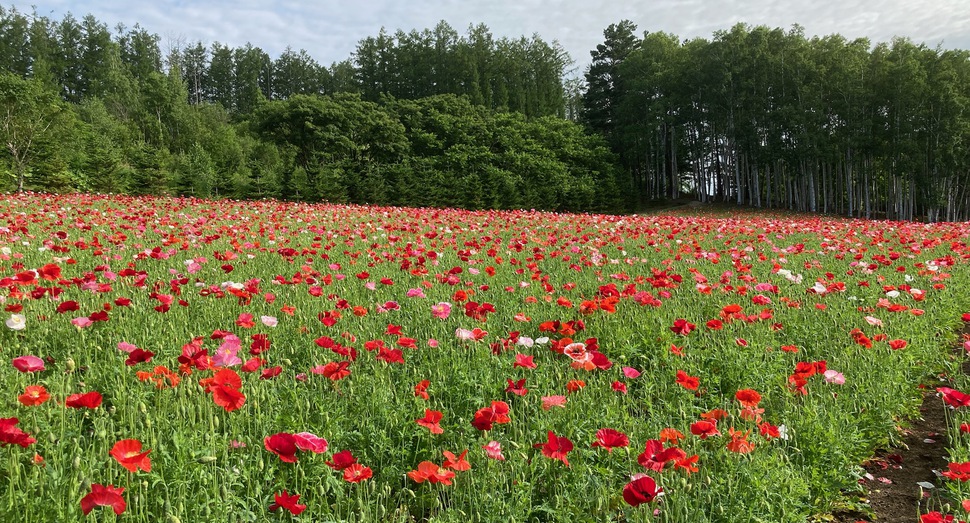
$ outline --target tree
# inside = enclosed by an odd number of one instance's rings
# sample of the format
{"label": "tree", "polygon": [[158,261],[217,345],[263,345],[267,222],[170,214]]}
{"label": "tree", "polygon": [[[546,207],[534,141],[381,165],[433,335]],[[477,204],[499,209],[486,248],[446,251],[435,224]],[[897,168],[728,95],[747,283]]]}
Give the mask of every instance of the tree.
{"label": "tree", "polygon": [[29,175],[30,162],[38,152],[44,139],[50,134],[64,108],[53,93],[46,91],[38,81],[26,80],[10,73],[0,73],[0,135],[6,150],[9,154],[18,191],[23,191],[25,182]]}

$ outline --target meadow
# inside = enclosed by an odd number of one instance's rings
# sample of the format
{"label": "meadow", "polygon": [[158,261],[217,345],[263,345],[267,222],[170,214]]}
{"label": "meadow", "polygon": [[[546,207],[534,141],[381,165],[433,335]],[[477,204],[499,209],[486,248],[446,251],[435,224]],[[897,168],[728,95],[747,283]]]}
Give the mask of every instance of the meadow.
{"label": "meadow", "polygon": [[968,518],[970,470],[969,382],[958,372],[965,356],[953,350],[970,307],[967,224],[882,222],[771,213],[628,216],[483,211],[29,193],[6,196],[0,204],[0,290],[5,326],[0,326],[0,496],[2,521],[416,521],[517,521],[800,522],[829,512],[859,487],[860,462],[892,442],[902,421],[914,415],[926,387],[937,387],[951,410],[951,470],[938,483],[949,505],[923,519]]}

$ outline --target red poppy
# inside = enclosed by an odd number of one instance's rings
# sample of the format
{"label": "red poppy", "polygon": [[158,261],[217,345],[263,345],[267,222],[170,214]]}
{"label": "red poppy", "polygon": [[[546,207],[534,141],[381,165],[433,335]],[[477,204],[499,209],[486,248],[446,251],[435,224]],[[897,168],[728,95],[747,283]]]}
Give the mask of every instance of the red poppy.
{"label": "red poppy", "polygon": [[110,454],[113,457],[125,468],[130,472],[135,473],[140,469],[150,473],[151,469],[151,462],[148,456],[151,450],[142,452],[142,443],[136,439],[126,439],[117,442],[111,449]]}
{"label": "red poppy", "polygon": [[716,420],[701,420],[690,425],[690,432],[695,435],[700,437],[702,439],[713,436],[720,435],[720,433],[717,429],[717,424]]}
{"label": "red poppy", "polygon": [[569,393],[573,393],[578,391],[586,386],[585,382],[581,380],[571,380],[567,383],[566,388]]}
{"label": "red poppy", "polygon": [[946,404],[956,408],[970,406],[970,395],[961,392],[947,387],[939,387],[935,390],[942,395],[943,399]]}
{"label": "red poppy", "polygon": [[643,474],[639,474],[634,476],[628,484],[623,488],[623,498],[631,506],[636,507],[644,503],[648,503],[653,501],[663,492],[662,488],[657,487],[656,482],[649,476]]}
{"label": "red poppy", "polygon": [[660,441],[664,443],[672,443],[676,445],[678,441],[685,438],[684,434],[677,430],[672,428],[665,428],[660,431],[659,436]]}
{"label": "red poppy", "polygon": [[354,463],[343,470],[343,479],[350,483],[359,483],[372,477],[372,470],[368,467],[363,466],[358,463]]}
{"label": "red poppy", "polygon": [[646,468],[657,472],[661,472],[667,463],[681,458],[686,455],[681,449],[674,447],[664,449],[663,444],[660,440],[651,439],[646,442],[644,452],[639,455],[637,460],[640,465]]}
{"label": "red poppy", "polygon": [[685,372],[681,370],[677,370],[676,379],[676,383],[680,385],[689,390],[697,390],[699,386],[699,377],[690,376]]}
{"label": "red poppy", "polygon": [[742,406],[754,408],[761,402],[761,395],[756,391],[752,389],[741,389],[736,392],[735,398],[740,402]]}
{"label": "red poppy", "polygon": [[94,409],[101,405],[103,397],[98,391],[91,391],[86,393],[74,394],[67,397],[65,401],[65,406],[72,408],[85,408]]}
{"label": "red poppy", "polygon": [[266,380],[274,378],[280,375],[282,368],[281,366],[275,366],[270,368],[265,369],[262,371],[259,379]]}
{"label": "red poppy", "polygon": [[686,336],[697,327],[693,324],[684,319],[677,319],[674,323],[670,330],[676,334]]}
{"label": "red poppy", "polygon": [[129,356],[125,362],[125,366],[133,366],[139,363],[144,362],[150,362],[153,357],[155,353],[138,348],[136,348],[129,353]]}
{"label": "red poppy", "polygon": [[90,493],[84,496],[80,501],[83,514],[88,515],[96,506],[110,506],[116,515],[121,515],[126,509],[126,502],[122,496],[124,488],[111,486],[113,485],[106,486],[99,484],[92,484]]}
{"label": "red poppy", "polygon": [[526,395],[528,391],[525,387],[525,383],[526,379],[523,378],[514,382],[510,379],[507,379],[508,385],[505,391],[520,396]]}
{"label": "red poppy", "polygon": [[962,482],[967,482],[970,478],[970,462],[950,462],[948,465],[948,470],[941,473],[944,477],[953,480],[958,480]]}
{"label": "red poppy", "polygon": [[517,353],[515,357],[515,361],[512,368],[521,367],[531,369],[535,369],[536,365],[533,360],[535,356]]}
{"label": "red poppy", "polygon": [[308,506],[298,503],[300,495],[296,494],[290,495],[285,490],[280,493],[274,494],[274,500],[276,501],[269,506],[269,511],[274,512],[281,508],[286,509],[294,515],[298,515],[304,511]]}
{"label": "red poppy", "polygon": [[614,381],[611,386],[611,388],[615,391],[620,392],[624,394],[627,394],[627,385],[622,382],[618,381]]}
{"label": "red poppy", "polygon": [[326,461],[325,464],[331,468],[340,471],[344,470],[357,462],[356,458],[352,454],[349,450],[343,450],[334,454],[331,461]]}
{"label": "red poppy", "polygon": [[430,384],[430,380],[423,380],[414,386],[414,394],[416,397],[420,397],[425,400],[429,400],[429,396],[426,391]]}
{"label": "red poppy", "polygon": [[438,425],[443,416],[442,412],[426,409],[424,417],[414,420],[419,425],[429,429],[432,434],[443,434],[443,429]]}
{"label": "red poppy", "polygon": [[479,409],[475,414],[471,424],[479,430],[491,430],[493,423],[503,424],[510,422],[510,417],[508,416],[509,410],[508,404],[502,401],[493,401],[490,407]]}
{"label": "red poppy", "polygon": [[442,466],[445,468],[457,471],[466,471],[471,469],[471,464],[465,460],[468,451],[467,449],[456,457],[451,451],[443,451],[443,454],[446,458]]}
{"label": "red poppy", "polygon": [[18,401],[25,406],[37,406],[42,404],[50,398],[50,395],[44,386],[40,385],[30,385],[25,388],[24,394],[18,396]]}
{"label": "red poppy", "polygon": [[3,446],[10,445],[18,445],[25,448],[37,441],[15,425],[19,424],[19,418],[0,418],[0,442]]}
{"label": "red poppy", "polygon": [[419,464],[417,469],[408,472],[407,475],[413,480],[418,483],[422,483],[426,481],[433,484],[440,483],[446,485],[451,485],[451,480],[455,477],[455,473],[437,465],[429,461],[424,461]]}
{"label": "red poppy", "polygon": [[548,458],[560,460],[567,466],[569,466],[567,455],[573,448],[572,442],[566,437],[562,437],[556,436],[553,431],[548,431],[548,439],[546,443],[538,443],[533,446],[542,449],[542,454]]}
{"label": "red poppy", "polygon": [[601,428],[596,433],[596,441],[593,442],[591,446],[605,448],[610,454],[614,448],[629,447],[629,439],[627,435],[612,428]]}
{"label": "red poppy", "polygon": [[266,449],[279,457],[282,462],[295,463],[297,460],[296,454],[297,448],[296,440],[292,434],[286,433],[278,433],[264,438],[264,446]]}
{"label": "red poppy", "polygon": [[904,348],[908,345],[907,341],[900,339],[895,339],[888,342],[889,345],[892,350],[900,350]]}

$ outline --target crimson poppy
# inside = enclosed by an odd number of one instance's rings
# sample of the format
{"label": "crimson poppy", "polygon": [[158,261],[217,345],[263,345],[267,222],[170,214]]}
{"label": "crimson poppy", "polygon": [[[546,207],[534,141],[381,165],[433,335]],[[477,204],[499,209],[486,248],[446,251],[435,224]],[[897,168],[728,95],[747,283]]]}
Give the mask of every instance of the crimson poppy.
{"label": "crimson poppy", "polygon": [[287,510],[294,515],[299,515],[308,507],[305,505],[297,503],[301,496],[298,494],[288,494],[285,490],[280,493],[274,494],[274,502],[269,507],[269,511],[274,512],[282,508]]}
{"label": "crimson poppy", "polygon": [[65,406],[72,408],[85,408],[94,409],[101,405],[103,397],[98,391],[90,391],[90,392],[74,394],[68,396],[65,401]]}
{"label": "crimson poppy", "polygon": [[125,488],[110,485],[106,486],[99,484],[92,484],[90,493],[84,496],[80,501],[83,514],[88,515],[96,506],[110,506],[116,515],[121,515],[126,509],[126,503],[122,495]]}
{"label": "crimson poppy", "polygon": [[605,448],[610,454],[614,448],[618,448],[627,447],[629,444],[629,439],[627,435],[612,428],[601,428],[596,433],[596,441],[593,442],[591,446]]}
{"label": "crimson poppy", "polygon": [[352,465],[357,463],[356,459],[349,450],[343,450],[334,454],[331,461],[326,461],[325,464],[331,468],[340,471],[344,470]]}
{"label": "crimson poppy", "polygon": [[690,376],[682,370],[677,370],[676,379],[676,383],[680,385],[689,390],[696,390],[699,386],[699,377]]}
{"label": "crimson poppy", "polygon": [[18,445],[25,448],[37,441],[15,425],[19,423],[19,418],[0,418],[0,442],[3,446],[10,445]]}
{"label": "crimson poppy", "polygon": [[420,397],[425,400],[429,400],[429,396],[426,391],[430,384],[430,380],[423,380],[414,386],[414,394],[416,397]]}
{"label": "crimson poppy", "polygon": [[266,449],[279,457],[282,462],[295,463],[297,460],[296,454],[297,450],[297,445],[296,440],[292,434],[286,433],[278,433],[264,438],[264,446]]}
{"label": "crimson poppy", "polygon": [[568,467],[569,465],[567,457],[568,453],[573,449],[573,443],[566,437],[560,437],[555,435],[553,431],[548,431],[548,439],[546,443],[538,443],[533,446],[542,449],[542,454],[548,458],[562,461]]}
{"label": "crimson poppy", "polygon": [[649,476],[642,474],[637,474],[631,478],[631,481],[624,486],[623,493],[624,500],[631,506],[636,507],[644,503],[649,503],[653,501],[663,492],[662,488],[657,487],[655,480]]}

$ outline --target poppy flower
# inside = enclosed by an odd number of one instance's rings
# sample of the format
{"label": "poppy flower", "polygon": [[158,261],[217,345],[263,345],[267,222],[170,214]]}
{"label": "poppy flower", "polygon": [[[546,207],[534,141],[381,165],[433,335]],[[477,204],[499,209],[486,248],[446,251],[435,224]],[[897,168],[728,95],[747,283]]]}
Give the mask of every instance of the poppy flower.
{"label": "poppy flower", "polygon": [[349,450],[343,450],[334,454],[331,461],[326,461],[325,464],[331,468],[340,471],[344,470],[352,465],[357,463],[356,459]]}
{"label": "poppy flower", "polygon": [[502,453],[501,443],[493,440],[486,444],[482,446],[486,453],[487,457],[495,460],[502,461],[506,460]]}
{"label": "poppy flower", "polygon": [[574,393],[580,390],[586,386],[586,383],[582,380],[571,380],[567,383],[566,388],[569,393]]}
{"label": "poppy flower", "polygon": [[946,404],[954,408],[970,406],[970,395],[961,392],[947,387],[937,387],[937,392],[941,394]]}
{"label": "poppy flower", "polygon": [[455,477],[455,473],[430,461],[424,461],[419,464],[417,469],[408,472],[407,475],[413,480],[418,483],[422,483],[426,481],[433,484],[440,483],[446,485],[451,485],[451,480]]}
{"label": "poppy flower", "polygon": [[358,463],[354,463],[343,470],[343,479],[350,483],[359,483],[372,477],[372,470],[368,467],[363,466]]}
{"label": "poppy flower", "polygon": [[640,465],[646,468],[657,472],[661,472],[667,463],[682,458],[685,454],[681,449],[674,447],[664,448],[663,443],[659,440],[652,439],[646,442],[644,452],[639,455],[637,460]]}
{"label": "poppy flower", "polygon": [[720,433],[717,429],[717,424],[716,420],[701,420],[690,425],[690,432],[693,434],[698,436],[702,439],[713,436],[720,435]]}
{"label": "poppy flower", "polygon": [[40,385],[30,385],[25,388],[24,394],[18,396],[18,401],[25,406],[37,406],[42,404],[50,398],[50,395],[44,386]]}
{"label": "poppy flower", "polygon": [[593,442],[591,446],[605,448],[610,454],[614,448],[618,448],[627,447],[629,444],[629,439],[627,435],[612,428],[601,428],[596,433],[596,441]]}
{"label": "poppy flower", "polygon": [[152,450],[142,452],[142,443],[136,439],[126,439],[117,442],[111,449],[110,454],[113,457],[125,468],[130,472],[135,473],[140,469],[150,473],[151,469],[151,463],[148,455]]}
{"label": "poppy flower", "polygon": [[116,515],[121,515],[126,509],[126,503],[122,495],[124,491],[123,487],[106,486],[99,484],[92,484],[90,493],[84,496],[80,501],[83,514],[88,515],[95,507],[102,506],[111,507]]}
{"label": "poppy flower", "polygon": [[429,400],[429,396],[426,391],[430,384],[430,380],[423,380],[414,386],[414,396],[419,397],[425,400]]}
{"label": "poppy flower", "polygon": [[138,348],[134,348],[129,354],[129,357],[126,359],[125,364],[127,366],[133,366],[139,363],[144,362],[150,362],[153,357],[154,357],[155,353]]}
{"label": "poppy flower", "polygon": [[697,390],[699,386],[699,377],[690,376],[685,372],[681,370],[677,370],[676,379],[676,383],[689,390]]}
{"label": "poppy flower", "polygon": [[295,463],[297,460],[296,454],[297,448],[296,438],[291,434],[287,433],[278,433],[264,438],[264,446],[266,449],[279,457],[282,462]]}
{"label": "poppy flower", "polygon": [[618,381],[614,381],[611,385],[611,388],[615,391],[620,392],[624,394],[627,394],[627,385],[622,382]]}
{"label": "poppy flower", "polygon": [[526,379],[525,378],[515,381],[507,378],[508,385],[505,391],[519,396],[523,396],[527,394],[528,390],[525,386]]}
{"label": "poppy flower", "polygon": [[85,408],[94,409],[100,406],[102,402],[102,395],[96,391],[92,391],[84,393],[74,394],[67,397],[65,401],[65,406],[72,408]]}
{"label": "poppy flower", "polygon": [[38,357],[29,355],[17,357],[12,359],[11,363],[20,373],[30,373],[44,371],[45,369],[44,361]]}
{"label": "poppy flower", "polygon": [[415,420],[416,423],[421,426],[429,429],[432,434],[443,434],[443,429],[438,425],[443,416],[442,412],[426,409],[424,417]]}
{"label": "poppy flower", "polygon": [[697,327],[693,324],[684,319],[677,319],[674,323],[669,329],[677,335],[686,336]]}
{"label": "poppy flower", "polygon": [[491,430],[494,423],[502,424],[512,421],[508,415],[509,411],[509,405],[503,401],[493,401],[490,407],[479,409],[475,414],[471,424],[479,430]]}
{"label": "poppy flower", "polygon": [[548,458],[562,461],[568,467],[569,465],[567,457],[568,453],[573,449],[573,443],[566,437],[560,437],[555,435],[553,431],[548,431],[548,439],[546,443],[538,443],[533,446],[542,449],[542,454]]}
{"label": "poppy flower", "polygon": [[466,471],[471,469],[471,464],[465,460],[468,451],[467,449],[456,457],[451,451],[443,451],[443,454],[446,458],[442,466],[445,468],[457,471]]}
{"label": "poppy flower", "polygon": [[676,445],[678,441],[685,438],[684,434],[677,430],[672,428],[665,428],[660,431],[659,436],[659,440],[664,443],[672,443]]}
{"label": "poppy flower", "polygon": [[743,407],[757,407],[761,400],[761,395],[756,391],[752,389],[741,389],[736,392],[735,397]]}
{"label": "poppy flower", "polygon": [[323,366],[317,366],[310,371],[316,374],[321,374],[333,381],[337,381],[350,375],[351,371],[349,370],[350,362],[348,361],[343,361],[339,362],[331,362]]}
{"label": "poppy flower", "polygon": [[653,501],[663,492],[662,488],[657,487],[655,480],[649,476],[642,474],[637,474],[632,477],[630,482],[625,485],[623,491],[623,498],[631,506],[636,507],[644,503],[649,503]]}
{"label": "poppy flower", "polygon": [[751,432],[750,430],[742,432],[743,431],[736,431],[733,427],[729,429],[729,435],[731,439],[726,446],[729,451],[742,454],[750,453],[754,450],[755,446],[754,444],[749,442],[747,438],[748,438]]}
{"label": "poppy flower", "polygon": [[534,362],[534,355],[527,355],[516,352],[515,361],[512,368],[520,367],[530,369],[534,369],[538,366]]}
{"label": "poppy flower", "polygon": [[298,515],[304,511],[308,506],[298,503],[300,495],[296,494],[290,495],[285,490],[280,493],[274,494],[274,500],[276,501],[269,506],[269,511],[274,512],[282,508],[287,510],[294,515]]}
{"label": "poppy flower", "polygon": [[3,446],[10,445],[18,445],[25,448],[37,441],[15,425],[19,424],[19,418],[0,418],[0,442]]}
{"label": "poppy flower", "polygon": [[310,451],[317,454],[325,453],[328,448],[328,443],[326,439],[318,437],[314,434],[307,432],[303,432],[299,433],[293,434],[294,444],[301,450],[306,451]]}

